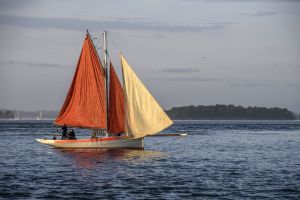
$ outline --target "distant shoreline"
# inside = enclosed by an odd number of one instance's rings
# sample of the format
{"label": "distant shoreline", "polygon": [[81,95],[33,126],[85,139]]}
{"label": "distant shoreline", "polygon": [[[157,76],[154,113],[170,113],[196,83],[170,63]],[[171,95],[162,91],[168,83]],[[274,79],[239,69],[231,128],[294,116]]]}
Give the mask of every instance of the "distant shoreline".
{"label": "distant shoreline", "polygon": [[[230,105],[224,105],[216,104],[218,105],[205,106],[201,105],[195,106],[188,106],[174,107],[166,111],[169,117],[173,120],[233,120],[261,120],[270,120],[274,121],[279,120],[295,120],[300,119],[300,114],[293,113],[285,108],[281,108],[275,107],[271,108],[263,107],[246,107]],[[0,109],[0,119],[8,120],[54,120],[59,112],[56,111],[24,111],[16,110]]]}
{"label": "distant shoreline", "polygon": [[246,107],[230,105],[222,105],[216,104],[218,105],[206,106],[201,105],[197,106],[190,105],[192,106],[173,107],[172,109],[166,111],[170,118],[174,120],[293,120],[298,119],[299,115],[293,113],[285,108],[281,108],[275,107],[271,108],[261,107]]}

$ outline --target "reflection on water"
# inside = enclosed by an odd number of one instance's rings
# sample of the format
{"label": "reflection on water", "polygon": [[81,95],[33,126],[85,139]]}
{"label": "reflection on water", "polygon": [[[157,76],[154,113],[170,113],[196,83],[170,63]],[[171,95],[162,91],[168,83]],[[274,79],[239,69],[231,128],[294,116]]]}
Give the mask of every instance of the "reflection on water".
{"label": "reflection on water", "polygon": [[167,153],[166,152],[152,151],[148,150],[144,150],[136,151],[138,150],[134,150],[132,151],[128,151],[126,152],[126,156],[124,157],[124,161],[133,164],[139,164],[153,161],[158,160],[164,159],[167,157]]}
{"label": "reflection on water", "polygon": [[145,164],[143,163],[147,162],[151,162],[157,160],[165,159],[168,155],[164,152],[154,151],[149,150],[131,149],[115,149],[104,148],[100,149],[55,149],[58,153],[67,158],[73,159],[76,166],[84,168],[91,169],[97,166],[101,163],[108,160],[113,161],[121,162],[133,165]]}

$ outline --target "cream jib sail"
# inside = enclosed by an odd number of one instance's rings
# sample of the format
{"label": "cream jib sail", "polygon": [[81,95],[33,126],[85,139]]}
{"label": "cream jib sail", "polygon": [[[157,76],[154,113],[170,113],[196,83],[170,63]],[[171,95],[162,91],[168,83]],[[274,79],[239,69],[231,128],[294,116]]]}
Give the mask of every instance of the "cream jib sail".
{"label": "cream jib sail", "polygon": [[129,138],[140,138],[144,137],[148,135],[152,135],[163,130],[173,124],[171,120],[157,102],[140,80],[125,59],[121,54],[121,60],[123,75],[123,79],[124,83],[123,88],[124,88],[125,110],[125,132]]}

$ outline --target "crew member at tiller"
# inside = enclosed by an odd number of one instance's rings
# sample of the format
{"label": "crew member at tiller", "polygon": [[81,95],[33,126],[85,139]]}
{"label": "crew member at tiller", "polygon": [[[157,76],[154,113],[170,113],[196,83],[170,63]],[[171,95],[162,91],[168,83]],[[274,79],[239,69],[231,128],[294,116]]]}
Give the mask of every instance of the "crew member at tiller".
{"label": "crew member at tiller", "polygon": [[61,128],[62,132],[62,140],[64,140],[67,136],[67,131],[68,129],[65,123],[64,126]]}

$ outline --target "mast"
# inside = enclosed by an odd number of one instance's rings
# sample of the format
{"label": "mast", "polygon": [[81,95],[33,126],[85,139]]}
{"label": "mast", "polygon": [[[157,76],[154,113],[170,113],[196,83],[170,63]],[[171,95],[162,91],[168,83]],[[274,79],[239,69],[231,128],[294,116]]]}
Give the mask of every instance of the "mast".
{"label": "mast", "polygon": [[107,60],[108,62],[107,46],[107,31],[104,31],[103,35],[104,41],[103,39],[104,45],[104,57],[105,73],[106,77],[105,81],[106,85],[106,137],[108,133],[107,130],[108,132],[108,99],[109,101],[108,96],[108,90],[109,92],[108,87],[108,64]]}
{"label": "mast", "polygon": [[[104,55],[105,53],[104,60],[104,66],[105,64],[104,68],[105,76],[106,94],[106,133],[108,129],[108,83],[107,79],[108,81],[107,68],[107,49],[106,51],[107,46],[106,41],[107,41],[106,36],[106,30],[104,33]],[[101,60],[97,52],[97,50],[91,38],[91,36],[88,30],[88,28],[86,31],[88,35],[91,40],[92,43],[98,59],[101,64]]]}
{"label": "mast", "polygon": [[[106,136],[109,136],[107,135],[108,131],[108,95],[109,97],[108,93],[109,89],[108,82],[108,61],[107,44],[107,31],[104,31],[103,36],[103,43],[104,57],[104,67],[105,77],[106,93]],[[91,37],[88,30],[86,30],[87,33],[90,38],[92,38]],[[100,62],[101,62],[100,58],[99,57],[98,53],[97,53],[97,57]],[[94,48],[96,52],[97,52],[95,46],[93,42],[92,43]]]}
{"label": "mast", "polygon": [[[104,33],[104,54],[105,52],[104,63],[105,80],[106,90],[106,133],[108,129],[108,86],[107,83],[108,85],[107,77],[108,79],[107,72],[107,55],[106,46],[107,48],[106,41],[106,30]],[[91,38],[91,36],[88,30],[88,28],[86,31],[88,35],[91,40],[92,43],[98,59],[101,64],[101,59],[100,59],[95,46]]]}

